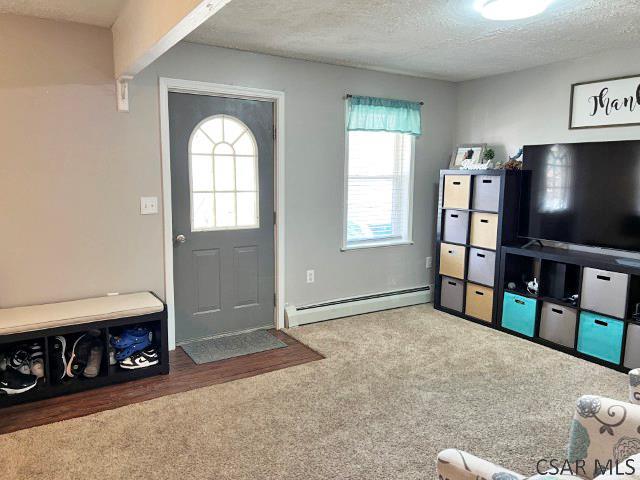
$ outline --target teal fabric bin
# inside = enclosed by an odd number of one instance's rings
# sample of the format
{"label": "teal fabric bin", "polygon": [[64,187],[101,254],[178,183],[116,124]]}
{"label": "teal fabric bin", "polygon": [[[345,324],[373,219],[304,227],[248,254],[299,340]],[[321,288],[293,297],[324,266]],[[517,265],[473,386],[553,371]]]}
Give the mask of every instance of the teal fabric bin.
{"label": "teal fabric bin", "polygon": [[535,330],[537,301],[534,299],[506,292],[503,299],[502,320],[502,326],[507,329],[511,330],[530,337],[534,337]]}
{"label": "teal fabric bin", "polygon": [[589,312],[582,312],[580,316],[577,349],[580,352],[615,364],[619,364],[621,359],[622,341],[624,328],[624,322],[613,318]]}

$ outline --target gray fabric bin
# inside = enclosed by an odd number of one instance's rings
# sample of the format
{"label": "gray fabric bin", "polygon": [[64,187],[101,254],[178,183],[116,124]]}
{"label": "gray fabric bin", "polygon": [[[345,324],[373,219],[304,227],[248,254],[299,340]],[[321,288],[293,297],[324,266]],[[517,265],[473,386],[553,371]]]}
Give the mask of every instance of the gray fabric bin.
{"label": "gray fabric bin", "polygon": [[501,177],[497,176],[481,175],[477,175],[474,180],[473,198],[472,205],[473,209],[490,211],[494,212],[498,212],[500,195]]}
{"label": "gray fabric bin", "polygon": [[495,252],[474,248],[470,248],[469,252],[467,280],[489,286],[494,286],[495,270]]}
{"label": "gray fabric bin", "polygon": [[462,312],[463,308],[464,288],[464,281],[449,277],[443,276],[441,284],[441,292],[440,303],[442,307],[457,311]]}
{"label": "gray fabric bin", "polygon": [[581,308],[624,319],[626,311],[627,293],[629,281],[629,275],[627,274],[591,268],[584,268],[582,281],[581,302]]}
{"label": "gray fabric bin", "polygon": [[577,317],[577,312],[575,309],[555,304],[548,302],[544,302],[541,311],[541,317],[539,335],[542,338],[551,342],[571,348],[575,347],[575,336]]}
{"label": "gray fabric bin", "polygon": [[446,210],[445,212],[443,241],[463,244],[467,243],[469,219],[469,212],[454,210]]}
{"label": "gray fabric bin", "polygon": [[630,323],[627,326],[627,332],[625,350],[625,355],[623,365],[630,369],[640,368],[640,324]]}

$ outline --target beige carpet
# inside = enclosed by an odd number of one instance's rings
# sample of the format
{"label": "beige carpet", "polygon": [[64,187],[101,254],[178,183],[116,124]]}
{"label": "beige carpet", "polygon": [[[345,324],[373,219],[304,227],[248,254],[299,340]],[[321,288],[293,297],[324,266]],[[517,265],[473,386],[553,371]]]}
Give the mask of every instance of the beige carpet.
{"label": "beige carpet", "polygon": [[625,375],[432,310],[432,306],[420,306],[322,323],[291,330],[294,336],[326,355],[328,359],[251,378],[189,392],[0,437],[1,479],[139,479],[411,479],[433,478],[436,452],[447,447],[463,448],[526,474],[532,472],[538,457],[562,456],[574,400],[583,392],[623,398],[627,395]]}

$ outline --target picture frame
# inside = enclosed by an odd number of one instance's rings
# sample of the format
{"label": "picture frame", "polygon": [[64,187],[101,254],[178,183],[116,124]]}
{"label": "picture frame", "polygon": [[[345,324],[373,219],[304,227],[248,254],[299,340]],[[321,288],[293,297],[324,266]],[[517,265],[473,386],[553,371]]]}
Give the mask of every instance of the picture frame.
{"label": "picture frame", "polygon": [[597,128],[604,128],[640,125],[640,74],[571,84],[569,123],[569,130]]}
{"label": "picture frame", "polygon": [[466,167],[470,164],[479,166],[487,163],[484,158],[484,154],[487,144],[483,143],[481,144],[461,144],[457,146],[452,155],[449,167],[451,169],[462,169]]}

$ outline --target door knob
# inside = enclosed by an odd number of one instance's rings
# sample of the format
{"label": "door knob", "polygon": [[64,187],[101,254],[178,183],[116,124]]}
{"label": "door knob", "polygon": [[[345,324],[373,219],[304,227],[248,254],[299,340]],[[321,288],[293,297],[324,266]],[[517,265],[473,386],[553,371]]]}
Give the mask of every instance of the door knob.
{"label": "door knob", "polygon": [[176,236],[175,241],[177,243],[182,244],[186,242],[186,238],[185,235],[181,234],[180,234]]}

